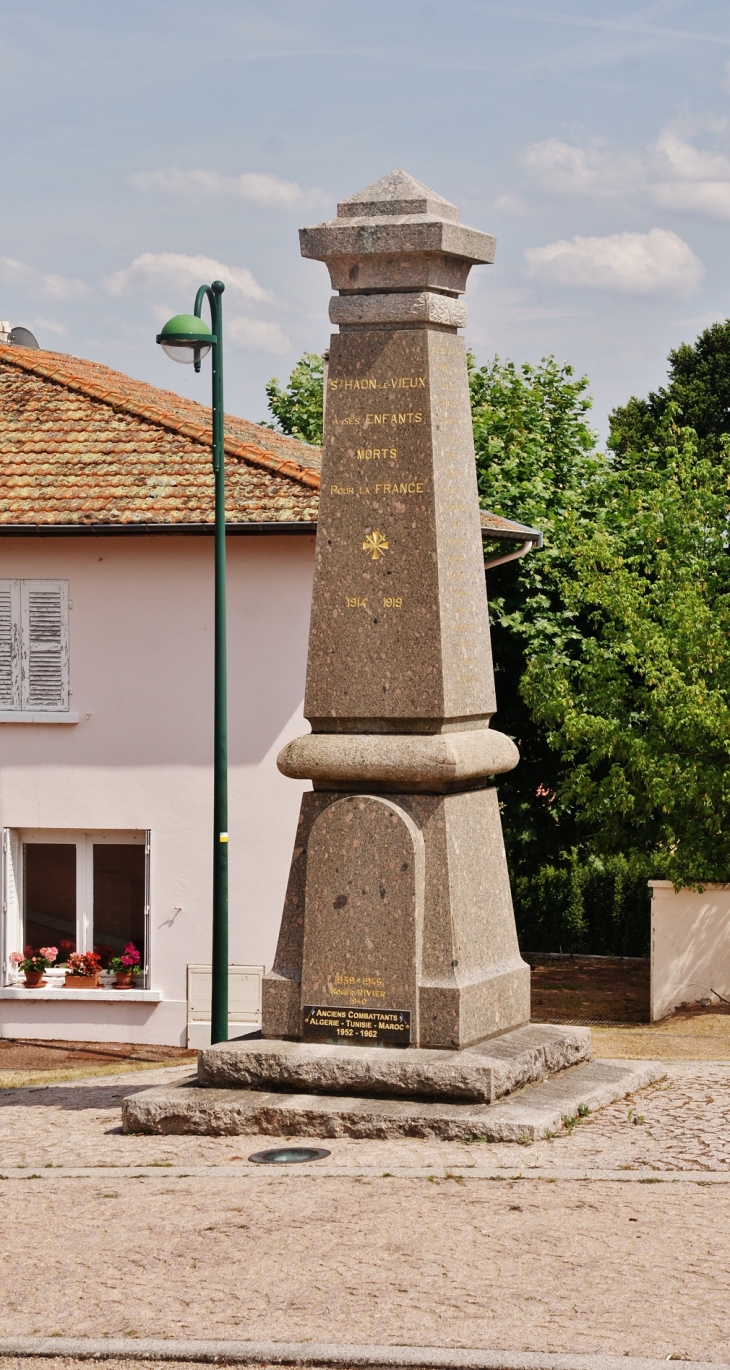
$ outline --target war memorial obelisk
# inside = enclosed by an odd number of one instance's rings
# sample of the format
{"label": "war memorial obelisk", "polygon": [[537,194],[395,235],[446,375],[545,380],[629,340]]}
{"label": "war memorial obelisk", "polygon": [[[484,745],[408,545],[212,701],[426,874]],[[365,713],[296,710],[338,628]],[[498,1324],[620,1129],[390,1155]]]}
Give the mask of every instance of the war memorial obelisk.
{"label": "war memorial obelisk", "polygon": [[494,777],[519,761],[514,743],[489,725],[496,708],[464,338],[456,332],[467,320],[462,296],[471,267],[493,261],[495,238],[459,224],[459,209],[399,170],[339,204],[337,219],[300,231],[302,254],[326,262],[334,290],[329,317],[341,330],[331,338],[326,393],[320,505],[304,712],[313,731],[284,748],[278,766],[288,776],[312,779],[315,788],[303,801],[274,971],[264,982],[263,1035],[267,1038],[460,1049],[530,1021],[530,973],[518,948]]}
{"label": "war memorial obelisk", "polygon": [[[305,702],[311,733],[285,746],[277,762],[285,775],[314,782],[302,802],[275,962],[264,982],[262,1038],[232,1040],[199,1052],[196,1079],[133,1094],[123,1101],[124,1131],[371,1137],[412,1136],[516,1141],[552,1134],[566,1117],[601,1106],[662,1076],[661,1063],[590,1060],[590,1029],[581,1026],[529,1025],[529,970],[518,950],[494,776],[518,764],[515,745],[491,726],[495,700],[464,340],[457,334],[466,317],[461,297],[471,267],[493,260],[494,238],[461,225],[457,208],[399,170],[341,203],[335,220],[301,231],[302,253],[327,264],[335,291],[329,315],[341,331],[330,339],[321,488]],[[271,1159],[302,1159],[287,1151],[262,1154]]]}

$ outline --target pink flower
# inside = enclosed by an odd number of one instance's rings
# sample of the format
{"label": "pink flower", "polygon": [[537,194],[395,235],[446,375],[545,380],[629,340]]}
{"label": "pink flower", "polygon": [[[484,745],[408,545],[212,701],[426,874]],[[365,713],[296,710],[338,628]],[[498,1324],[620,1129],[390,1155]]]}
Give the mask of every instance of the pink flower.
{"label": "pink flower", "polygon": [[10,954],[10,962],[14,965],[18,965],[24,960],[24,956],[21,952],[15,951]]}
{"label": "pink flower", "polygon": [[41,947],[39,950],[39,955],[45,958],[51,962],[54,961],[58,953],[58,948],[54,947]]}

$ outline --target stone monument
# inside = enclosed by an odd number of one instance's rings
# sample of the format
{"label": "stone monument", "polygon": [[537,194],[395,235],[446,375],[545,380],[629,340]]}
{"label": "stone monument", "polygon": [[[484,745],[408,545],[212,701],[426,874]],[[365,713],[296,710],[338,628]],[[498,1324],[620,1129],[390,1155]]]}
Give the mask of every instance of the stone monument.
{"label": "stone monument", "polygon": [[457,332],[467,316],[461,298],[471,266],[493,260],[494,238],[461,225],[456,207],[399,170],[339,204],[337,219],[300,232],[303,254],[327,263],[335,290],[329,315],[341,331],[330,340],[320,502],[305,707],[313,731],[284,747],[277,763],[286,776],[312,779],[314,791],[304,794],[274,968],[264,981],[263,1038],[221,1043],[199,1054],[196,1079],[124,1099],[124,1131],[372,1137],[427,1136],[517,1141],[550,1135],[571,1119],[661,1077],[658,1062],[591,1061],[589,1028],[529,1024],[529,969],[519,955],[494,778],[519,760],[513,743],[490,726],[495,701],[464,341]]}
{"label": "stone monument", "polygon": [[495,238],[460,224],[458,208],[399,170],[339,203],[337,219],[300,231],[302,254],[326,262],[334,290],[329,317],[341,330],[331,338],[326,389],[321,492],[304,712],[313,731],[284,748],[277,763],[286,776],[312,779],[315,792],[304,795],[274,970],[264,981],[263,1037],[348,1044],[460,1049],[530,1021],[529,972],[518,948],[494,777],[519,761],[514,743],[489,725],[496,707],[464,339],[456,332],[467,320],[462,296],[471,267],[494,260]]}

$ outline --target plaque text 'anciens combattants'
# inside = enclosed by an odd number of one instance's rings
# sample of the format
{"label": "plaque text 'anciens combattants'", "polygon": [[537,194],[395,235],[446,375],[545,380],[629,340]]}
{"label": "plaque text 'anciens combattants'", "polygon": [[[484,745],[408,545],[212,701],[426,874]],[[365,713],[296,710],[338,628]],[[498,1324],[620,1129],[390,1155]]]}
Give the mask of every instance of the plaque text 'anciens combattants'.
{"label": "plaque text 'anciens combattants'", "polygon": [[303,1040],[326,1042],[397,1046],[408,1047],[411,1041],[411,1012],[406,1010],[393,1011],[308,1005],[303,1008]]}

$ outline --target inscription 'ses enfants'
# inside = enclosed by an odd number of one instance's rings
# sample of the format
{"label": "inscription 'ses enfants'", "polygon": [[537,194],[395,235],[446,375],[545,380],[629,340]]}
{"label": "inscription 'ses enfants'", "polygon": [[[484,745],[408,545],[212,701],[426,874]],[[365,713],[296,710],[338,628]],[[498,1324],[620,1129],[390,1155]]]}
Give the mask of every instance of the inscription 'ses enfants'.
{"label": "inscription 'ses enfants'", "polygon": [[348,415],[342,416],[332,415],[331,422],[332,426],[360,426],[367,427],[381,425],[389,425],[393,426],[411,424],[422,424],[423,416],[421,412],[407,411],[396,413],[389,412],[381,413],[366,413],[364,419],[359,415]]}

